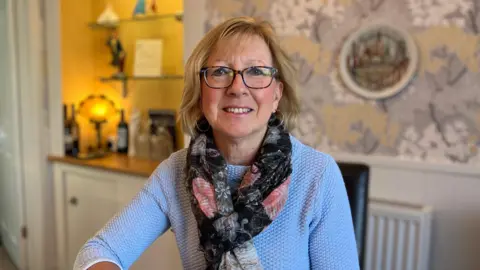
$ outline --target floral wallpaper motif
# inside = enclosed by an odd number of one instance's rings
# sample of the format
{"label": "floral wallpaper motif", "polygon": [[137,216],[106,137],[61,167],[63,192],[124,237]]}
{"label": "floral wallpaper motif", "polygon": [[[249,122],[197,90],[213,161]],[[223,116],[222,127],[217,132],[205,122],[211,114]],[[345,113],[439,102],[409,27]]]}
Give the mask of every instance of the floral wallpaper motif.
{"label": "floral wallpaper motif", "polygon": [[[205,23],[206,31],[226,18],[243,15],[261,17],[269,20],[280,36],[284,47],[294,60],[299,72],[301,87],[302,116],[293,134],[306,143],[322,151],[397,157],[403,159],[480,165],[480,72],[480,0],[258,0],[207,0],[208,19]],[[419,71],[413,82],[397,96],[381,101],[364,100],[345,88],[338,75],[337,62],[338,53],[346,37],[361,26],[378,21],[390,22],[405,29],[414,37],[421,54]]]}

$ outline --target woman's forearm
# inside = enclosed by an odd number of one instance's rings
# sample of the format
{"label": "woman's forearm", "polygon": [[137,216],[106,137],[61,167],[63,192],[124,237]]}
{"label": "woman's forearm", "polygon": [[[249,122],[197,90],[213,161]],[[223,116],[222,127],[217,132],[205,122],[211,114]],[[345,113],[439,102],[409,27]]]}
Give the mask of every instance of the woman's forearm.
{"label": "woman's forearm", "polygon": [[116,264],[109,262],[100,262],[96,264],[87,269],[90,270],[120,270],[120,269]]}
{"label": "woman's forearm", "polygon": [[149,181],[126,207],[112,218],[109,222],[81,247],[77,255],[73,269],[78,270],[84,270],[85,266],[89,266],[96,262],[107,261],[117,264],[119,267],[111,268],[89,268],[92,269],[129,269],[132,265],[152,243],[170,227],[170,223],[167,216],[159,206],[159,201],[166,201],[162,191],[158,191],[154,197],[155,190],[161,190],[160,180],[154,173]]}

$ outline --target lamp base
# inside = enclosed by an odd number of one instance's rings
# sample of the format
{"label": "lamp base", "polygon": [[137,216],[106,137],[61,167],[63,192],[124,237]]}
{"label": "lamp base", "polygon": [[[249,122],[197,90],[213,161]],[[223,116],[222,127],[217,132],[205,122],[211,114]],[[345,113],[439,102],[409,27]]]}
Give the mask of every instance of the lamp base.
{"label": "lamp base", "polygon": [[105,150],[103,146],[102,145],[102,137],[101,128],[102,124],[106,123],[106,121],[96,121],[90,120],[94,125],[95,126],[95,130],[97,134],[97,148],[95,152],[105,152]]}
{"label": "lamp base", "polygon": [[103,152],[99,151],[97,152],[79,153],[77,157],[79,159],[86,160],[91,159],[95,159],[104,157],[108,155],[110,153],[106,152]]}

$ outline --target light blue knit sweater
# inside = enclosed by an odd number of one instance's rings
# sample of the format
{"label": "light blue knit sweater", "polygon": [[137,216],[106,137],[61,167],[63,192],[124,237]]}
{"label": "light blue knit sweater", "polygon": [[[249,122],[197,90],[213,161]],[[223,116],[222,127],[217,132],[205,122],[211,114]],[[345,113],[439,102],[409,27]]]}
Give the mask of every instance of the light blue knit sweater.
{"label": "light blue knit sweater", "polygon": [[[254,238],[254,243],[264,268],[273,270],[286,269],[295,269],[354,270],[359,269],[357,253],[350,209],[342,176],[333,158],[304,145],[291,136],[293,169],[287,202],[283,210],[269,227]],[[204,255],[199,250],[196,221],[194,217],[184,183],[184,169],[187,151],[183,149],[173,154],[166,160],[160,164],[144,187],[128,206],[116,216],[101,230],[82,247],[77,257],[74,269],[84,269],[99,261],[110,261],[127,270],[151,244],[169,228],[174,230],[184,269],[205,269]],[[236,188],[248,167],[231,165],[227,168],[232,189]]]}

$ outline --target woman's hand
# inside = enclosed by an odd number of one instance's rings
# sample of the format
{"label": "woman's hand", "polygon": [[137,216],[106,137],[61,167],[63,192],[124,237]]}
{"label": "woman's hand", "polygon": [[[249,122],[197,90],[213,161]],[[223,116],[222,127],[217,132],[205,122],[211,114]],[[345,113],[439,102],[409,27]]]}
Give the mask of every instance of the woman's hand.
{"label": "woman's hand", "polygon": [[102,262],[95,264],[87,269],[90,270],[120,270],[120,269],[116,264],[109,262]]}

